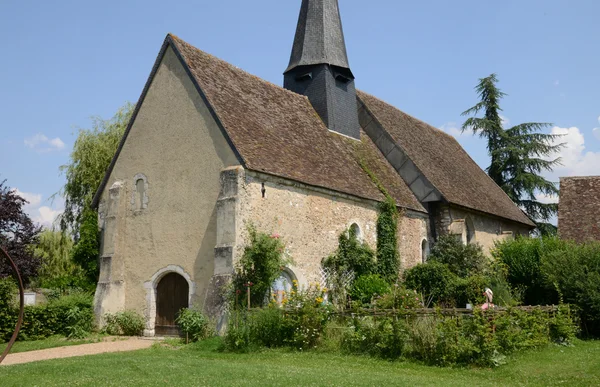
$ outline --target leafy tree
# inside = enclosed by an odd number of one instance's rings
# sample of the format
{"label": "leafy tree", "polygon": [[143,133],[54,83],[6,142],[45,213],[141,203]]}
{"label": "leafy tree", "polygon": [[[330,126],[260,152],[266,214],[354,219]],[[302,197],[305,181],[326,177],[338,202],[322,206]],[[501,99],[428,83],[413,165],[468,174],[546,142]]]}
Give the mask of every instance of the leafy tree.
{"label": "leafy tree", "polygon": [[[553,196],[558,195],[558,189],[554,183],[547,180],[539,174],[545,171],[551,171],[554,166],[560,163],[560,158],[548,159],[564,145],[555,143],[558,135],[540,133],[541,130],[551,125],[547,123],[524,123],[505,129],[502,122],[500,102],[505,95],[496,85],[498,81],[497,76],[493,74],[485,78],[480,79],[475,89],[480,97],[479,103],[462,113],[466,116],[474,116],[467,119],[463,125],[462,130],[470,130],[487,140],[487,149],[491,159],[490,165],[487,169],[487,173],[530,218],[539,223],[539,232],[546,233],[552,230],[548,223],[549,219],[557,213],[558,205],[551,203],[543,203],[538,200],[538,194]],[[484,117],[474,117],[482,111]]]}
{"label": "leafy tree", "polygon": [[98,281],[99,267],[98,262],[100,239],[98,224],[98,217],[95,211],[87,209],[82,216],[82,222],[80,228],[79,241],[74,247],[71,255],[73,262],[77,264],[82,268],[87,284],[84,283],[84,287],[88,284],[91,288]]}
{"label": "leafy tree", "polygon": [[113,118],[106,120],[97,117],[93,118],[93,129],[80,129],[68,164],[61,166],[60,171],[66,176],[66,183],[61,192],[65,199],[65,209],[60,219],[61,231],[70,231],[76,240],[79,236],[79,230],[85,210],[90,209],[93,198],[115,154],[132,114],[134,105],[127,103],[117,111]]}
{"label": "leafy tree", "polygon": [[37,279],[38,285],[45,288],[61,288],[75,285],[74,283],[81,273],[81,268],[72,261],[71,254],[73,246],[73,241],[66,233],[49,230],[45,230],[40,235],[39,241],[35,247],[35,254],[41,257],[42,263]]}
{"label": "leafy tree", "polygon": [[98,260],[99,250],[97,212],[90,207],[94,196],[117,150],[132,115],[134,106],[129,103],[125,103],[110,120],[104,120],[97,117],[93,118],[93,124],[92,129],[80,129],[70,159],[69,163],[60,167],[61,172],[65,174],[66,183],[60,193],[65,197],[65,209],[60,218],[61,231],[71,233],[76,243],[72,252],[72,260],[82,268],[89,286],[96,282],[98,274]]}
{"label": "leafy tree", "polygon": [[[35,225],[29,217],[23,210],[23,206],[29,202],[5,185],[6,181],[0,181],[0,245],[5,248],[19,269],[24,282],[28,283],[37,273],[41,263],[40,257],[35,254],[32,247],[37,243],[41,227]],[[8,277],[14,274],[12,269],[8,262],[1,258],[0,263],[0,278]]]}

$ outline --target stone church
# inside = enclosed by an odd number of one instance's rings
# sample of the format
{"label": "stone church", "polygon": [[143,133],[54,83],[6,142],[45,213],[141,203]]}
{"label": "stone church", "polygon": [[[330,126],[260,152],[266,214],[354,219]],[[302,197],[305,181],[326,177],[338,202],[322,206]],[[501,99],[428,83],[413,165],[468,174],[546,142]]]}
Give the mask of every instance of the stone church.
{"label": "stone church", "polygon": [[480,243],[487,252],[497,240],[531,232],[535,225],[475,163],[453,137],[405,113],[390,104],[355,88],[355,76],[349,64],[337,0],[303,0],[291,55],[281,87],[261,79],[192,46],[174,35],[167,35],[119,147],[93,202],[98,209],[102,236],[100,277],[95,299],[97,316],[133,308],[146,316],[146,335],[163,334],[173,327],[175,313],[182,307],[192,306],[210,308],[219,303],[216,289],[229,278],[245,246],[248,223],[260,230],[281,235],[294,264],[284,269],[286,278],[297,279],[301,286],[321,280],[321,260],[336,250],[339,234],[352,227],[362,241],[374,247],[376,242],[377,204],[385,198],[369,173],[389,192],[401,210],[398,238],[402,270],[423,262],[430,247],[441,234],[455,234],[466,243]]}

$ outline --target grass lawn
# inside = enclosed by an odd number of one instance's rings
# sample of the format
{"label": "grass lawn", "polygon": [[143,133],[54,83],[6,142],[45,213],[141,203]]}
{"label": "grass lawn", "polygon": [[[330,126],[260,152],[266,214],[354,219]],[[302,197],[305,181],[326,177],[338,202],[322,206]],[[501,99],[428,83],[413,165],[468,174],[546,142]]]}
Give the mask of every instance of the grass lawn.
{"label": "grass lawn", "polygon": [[509,358],[507,365],[494,369],[456,368],[435,368],[407,362],[388,362],[362,357],[319,352],[298,353],[285,350],[266,350],[260,353],[244,354],[219,353],[219,338],[201,343],[182,347],[156,345],[150,349],[133,352],[54,360],[13,366],[0,367],[0,383],[1,387],[16,386],[105,386],[163,386],[167,385],[210,386],[244,386],[249,385],[272,386],[346,386],[363,385],[367,386],[390,385],[480,386],[495,385],[539,385],[543,386],[565,384],[572,386],[600,385],[600,341],[576,342],[575,347],[564,347],[552,346],[546,349],[518,354]]}

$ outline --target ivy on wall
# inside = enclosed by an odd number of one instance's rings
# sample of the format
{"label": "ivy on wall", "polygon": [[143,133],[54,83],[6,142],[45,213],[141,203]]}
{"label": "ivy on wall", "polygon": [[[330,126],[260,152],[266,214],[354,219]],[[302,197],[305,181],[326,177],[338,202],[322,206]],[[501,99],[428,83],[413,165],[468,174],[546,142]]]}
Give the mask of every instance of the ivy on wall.
{"label": "ivy on wall", "polygon": [[397,232],[398,228],[398,220],[400,215],[395,200],[381,183],[377,177],[366,165],[362,159],[357,161],[361,167],[386,198],[378,206],[377,233],[376,272],[389,283],[393,283],[397,281],[400,268],[400,256],[398,250]]}
{"label": "ivy on wall", "polygon": [[389,283],[393,283],[397,281],[400,267],[400,258],[398,250],[397,231],[399,213],[394,199],[387,194],[385,201],[381,202],[378,207],[379,211],[377,222],[377,271],[379,275]]}

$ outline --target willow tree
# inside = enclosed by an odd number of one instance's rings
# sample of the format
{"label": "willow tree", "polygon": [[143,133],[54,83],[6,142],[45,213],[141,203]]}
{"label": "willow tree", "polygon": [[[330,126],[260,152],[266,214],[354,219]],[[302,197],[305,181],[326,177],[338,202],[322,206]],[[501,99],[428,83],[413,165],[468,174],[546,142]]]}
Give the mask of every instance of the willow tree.
{"label": "willow tree", "polygon": [[98,271],[99,239],[97,217],[96,211],[91,207],[94,196],[116,152],[133,112],[133,104],[125,103],[110,120],[94,117],[92,129],[80,129],[68,164],[61,166],[60,171],[66,176],[66,183],[60,193],[65,198],[65,209],[60,218],[61,232],[70,232],[75,243],[71,251],[71,260],[83,269],[82,279],[86,281],[85,285],[94,286],[97,279]]}
{"label": "willow tree", "polygon": [[60,218],[61,230],[70,232],[77,241],[80,227],[85,212],[91,209],[92,200],[112,160],[131,117],[133,110],[133,104],[125,103],[110,120],[105,120],[94,116],[91,129],[80,129],[68,163],[60,167],[60,171],[66,176],[66,183],[60,193],[65,198],[65,209]]}
{"label": "willow tree", "polygon": [[468,130],[487,140],[487,149],[492,161],[487,169],[488,174],[506,193],[538,226],[539,233],[546,234],[556,229],[547,222],[557,213],[558,207],[556,203],[544,203],[539,201],[538,196],[557,196],[559,191],[556,184],[544,178],[541,174],[545,171],[550,171],[560,162],[560,158],[551,157],[562,148],[563,144],[556,144],[557,135],[542,133],[543,129],[552,124],[534,122],[524,123],[508,128],[504,128],[501,115],[500,102],[505,95],[496,85],[498,81],[496,74],[480,79],[475,89],[481,101],[461,114],[469,117],[462,126],[463,132]]}

